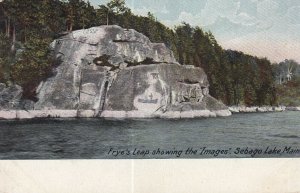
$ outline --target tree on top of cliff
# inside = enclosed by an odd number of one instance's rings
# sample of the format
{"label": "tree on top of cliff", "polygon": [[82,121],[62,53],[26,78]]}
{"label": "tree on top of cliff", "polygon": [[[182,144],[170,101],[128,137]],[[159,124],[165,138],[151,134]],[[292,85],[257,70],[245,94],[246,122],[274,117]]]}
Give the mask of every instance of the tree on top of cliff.
{"label": "tree on top of cliff", "polygon": [[[135,15],[126,6],[124,0],[113,0],[105,5],[101,5],[96,9],[87,2],[83,0],[66,0],[62,1],[58,0],[5,0],[1,3],[2,11],[0,25],[3,34],[6,35],[9,45],[26,44],[25,48],[34,47],[34,49],[25,51],[20,57],[20,60],[8,60],[9,65],[15,66],[13,70],[5,69],[1,69],[7,74],[11,74],[15,81],[24,85],[38,85],[39,81],[47,76],[47,73],[41,72],[49,70],[46,57],[40,57],[47,47],[42,40],[52,41],[65,31],[71,31],[101,25],[116,24],[126,28],[132,28],[146,35],[153,42],[165,43],[173,52],[177,60],[183,65],[187,64],[202,67],[205,71],[208,77],[210,84],[210,93],[216,98],[223,101],[226,105],[236,105],[243,104],[250,105],[273,104],[275,100],[274,79],[272,74],[270,61],[247,55],[241,52],[229,50],[224,50],[218,43],[216,39],[211,32],[206,32],[199,27],[193,27],[185,22],[174,29],[169,28],[158,21],[153,14],[149,13],[146,17]],[[27,78],[22,77],[25,71],[32,74],[32,78]]]}
{"label": "tree on top of cliff", "polygon": [[74,27],[77,28],[84,28],[88,26],[89,20],[93,18],[87,16],[94,11],[93,10],[95,9],[91,9],[91,5],[82,0],[69,0],[69,1],[66,6],[67,20],[67,27],[69,32],[72,31],[73,31]]}
{"label": "tree on top of cliff", "polygon": [[130,10],[125,6],[125,1],[123,0],[112,0],[105,5],[100,5],[100,15],[105,16],[106,18],[106,25],[109,25],[110,21],[114,19],[113,18],[112,15],[116,17],[120,15],[120,14],[124,14],[126,12]]}

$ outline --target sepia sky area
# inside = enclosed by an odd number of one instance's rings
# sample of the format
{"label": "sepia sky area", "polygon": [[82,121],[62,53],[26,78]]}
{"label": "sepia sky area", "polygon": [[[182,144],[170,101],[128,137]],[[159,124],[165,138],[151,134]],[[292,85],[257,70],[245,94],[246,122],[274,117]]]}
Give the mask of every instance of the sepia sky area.
{"label": "sepia sky area", "polygon": [[[149,11],[155,15],[158,20],[170,27],[177,25],[184,21],[194,26],[199,26],[207,30],[212,31],[218,41],[224,48],[240,50],[246,53],[262,57],[266,56],[272,61],[280,62],[285,59],[294,59],[300,62],[300,0],[126,0],[127,6],[131,8],[132,12],[136,14],[146,16]],[[110,0],[89,0],[94,5],[105,4]]]}

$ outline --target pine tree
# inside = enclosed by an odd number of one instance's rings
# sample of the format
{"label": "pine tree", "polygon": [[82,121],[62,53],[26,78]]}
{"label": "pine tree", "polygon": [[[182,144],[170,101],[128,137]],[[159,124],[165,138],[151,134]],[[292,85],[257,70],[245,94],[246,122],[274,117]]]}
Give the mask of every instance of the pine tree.
{"label": "pine tree", "polygon": [[129,10],[125,5],[125,0],[111,0],[110,2],[105,5],[99,5],[100,9],[99,13],[101,16],[106,18],[106,25],[113,24],[118,21],[118,19],[119,15],[123,14],[129,11]]}

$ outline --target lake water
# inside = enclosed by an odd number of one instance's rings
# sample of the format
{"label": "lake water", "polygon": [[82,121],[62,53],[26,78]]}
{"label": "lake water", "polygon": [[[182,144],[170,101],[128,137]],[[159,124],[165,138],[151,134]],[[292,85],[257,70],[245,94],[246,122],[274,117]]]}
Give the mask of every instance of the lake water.
{"label": "lake water", "polygon": [[172,120],[155,119],[119,120],[97,119],[40,119],[12,121],[0,120],[0,159],[126,159],[145,158],[143,159],[156,158],[162,159],[169,158],[197,158],[243,158],[276,157],[280,158],[291,157],[300,157],[300,112],[285,112],[281,113],[270,113],[236,114],[230,117],[222,118],[211,118]]}

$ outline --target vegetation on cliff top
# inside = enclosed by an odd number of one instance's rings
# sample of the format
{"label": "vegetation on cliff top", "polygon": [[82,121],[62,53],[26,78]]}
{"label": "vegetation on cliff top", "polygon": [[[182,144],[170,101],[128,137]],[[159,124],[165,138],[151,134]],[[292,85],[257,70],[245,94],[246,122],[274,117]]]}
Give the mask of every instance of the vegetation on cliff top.
{"label": "vegetation on cliff top", "polygon": [[186,23],[183,23],[173,29],[169,28],[157,21],[153,14],[149,13],[147,17],[139,16],[133,14],[130,9],[126,7],[124,1],[118,0],[114,0],[106,5],[101,5],[97,8],[82,0],[71,0],[67,1],[53,0],[4,0],[0,5],[0,82],[13,82],[23,86],[25,93],[24,97],[31,98],[35,95],[35,89],[41,80],[51,75],[52,64],[47,51],[49,43],[61,34],[74,30],[92,27],[93,26],[112,24],[118,25],[124,28],[131,28],[140,32],[149,37],[152,42],[163,42],[173,51],[178,61],[183,65],[192,65],[203,68],[207,74],[210,84],[210,92],[212,96],[222,101],[228,105],[272,105],[276,104],[276,93],[274,77],[272,73],[270,61],[265,58],[259,58],[245,54],[241,52],[230,50],[224,50],[218,43],[212,33],[206,32],[199,27],[193,27]]}

